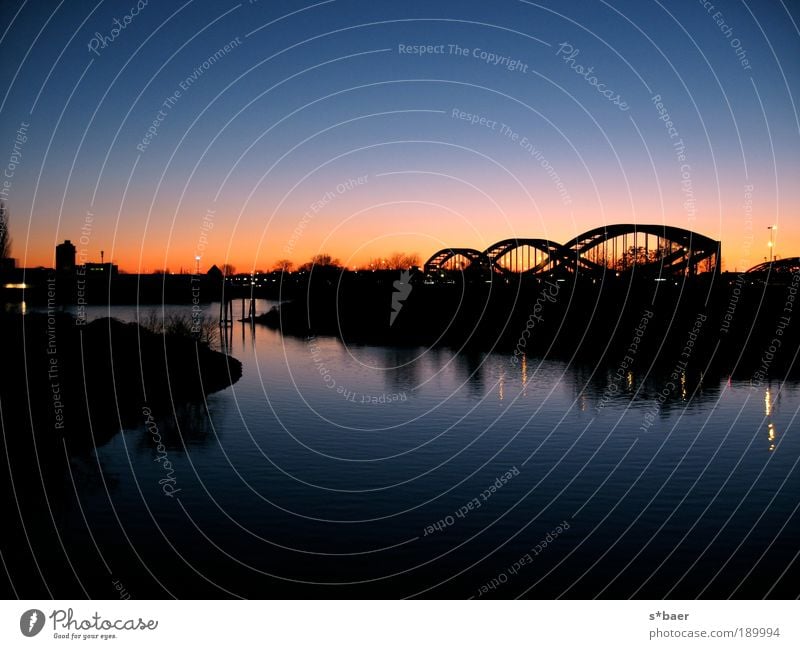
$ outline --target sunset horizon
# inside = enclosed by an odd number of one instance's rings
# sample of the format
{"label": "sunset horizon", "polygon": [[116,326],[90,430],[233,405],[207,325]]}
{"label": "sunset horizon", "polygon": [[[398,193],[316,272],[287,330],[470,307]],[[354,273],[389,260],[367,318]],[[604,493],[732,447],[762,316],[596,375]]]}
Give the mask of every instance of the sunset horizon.
{"label": "sunset horizon", "polygon": [[[352,248],[320,245],[317,249],[304,246],[305,253],[288,252],[294,242],[291,234],[273,255],[262,255],[255,261],[251,258],[227,258],[224,252],[215,255],[213,250],[188,250],[183,256],[175,253],[169,257],[140,257],[128,261],[115,255],[113,246],[98,243],[96,249],[82,245],[80,231],[75,235],[56,241],[50,252],[35,256],[33,252],[26,258],[17,260],[21,268],[54,267],[56,245],[69,240],[83,253],[87,263],[100,263],[102,249],[104,261],[118,266],[120,272],[146,274],[156,272],[185,273],[190,274],[196,272],[198,260],[203,273],[213,266],[230,265],[239,273],[268,272],[278,269],[283,261],[291,261],[293,271],[321,255],[328,255],[344,268],[350,270],[368,270],[373,263],[401,254],[417,257],[421,266],[436,250],[449,247],[468,247],[483,250],[495,242],[511,238],[545,238],[536,233],[516,231],[486,235],[467,237],[457,232],[449,238],[443,233],[426,237],[406,237],[395,235],[395,239],[408,245],[394,245],[383,248],[368,246],[368,252],[364,252],[364,243],[354,252]],[[738,247],[727,244],[724,235],[719,239],[722,251],[721,268],[722,272],[740,272],[769,260],[771,255],[776,259],[800,256],[800,236],[798,235],[797,247],[793,247],[794,238],[784,242],[780,228],[775,227],[776,236],[771,242],[770,235],[771,225],[752,225],[753,230],[736,241]],[[616,224],[622,221],[614,221],[604,224],[595,224],[581,230],[566,231],[560,235],[561,230],[552,229],[547,239],[558,243],[570,240],[587,230]],[[674,222],[639,221],[636,225],[677,226]],[[716,238],[700,229],[692,229],[699,234]]]}

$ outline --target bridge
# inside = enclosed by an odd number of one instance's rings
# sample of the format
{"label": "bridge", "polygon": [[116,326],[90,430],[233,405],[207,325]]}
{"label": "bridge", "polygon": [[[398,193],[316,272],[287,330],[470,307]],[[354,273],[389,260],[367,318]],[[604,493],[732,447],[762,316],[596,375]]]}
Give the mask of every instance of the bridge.
{"label": "bridge", "polygon": [[745,273],[755,275],[771,273],[779,275],[800,273],[800,257],[790,257],[787,258],[763,262],[747,270]]}
{"label": "bridge", "polygon": [[452,272],[478,272],[504,276],[527,276],[576,275],[597,279],[610,272],[617,276],[634,273],[659,278],[674,277],[719,271],[721,255],[721,242],[695,232],[672,226],[652,224],[614,224],[590,230],[563,244],[541,238],[515,238],[502,240],[481,251],[471,248],[444,248],[433,254],[424,265],[425,274],[432,276],[444,276]]}

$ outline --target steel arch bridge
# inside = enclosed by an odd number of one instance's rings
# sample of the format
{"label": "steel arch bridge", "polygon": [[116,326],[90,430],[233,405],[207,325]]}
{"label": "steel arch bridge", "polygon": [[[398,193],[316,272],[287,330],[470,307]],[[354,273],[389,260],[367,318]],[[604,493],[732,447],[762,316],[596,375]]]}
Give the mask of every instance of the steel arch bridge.
{"label": "steel arch bridge", "polygon": [[574,253],[561,244],[544,239],[523,238],[525,239],[505,239],[494,244],[485,250],[483,254],[487,257],[491,269],[496,273],[531,274],[550,273],[560,266],[570,263],[570,257],[574,257]]}
{"label": "steel arch bridge", "polygon": [[771,261],[767,261],[759,264],[747,270],[746,273],[751,274],[771,273],[780,274],[788,273],[792,274],[800,272],[800,257],[792,257]]}
{"label": "steel arch bridge", "polygon": [[720,251],[720,242],[695,232],[673,226],[650,224],[616,224],[590,230],[567,242],[566,246],[573,250],[579,265],[590,272],[621,271],[651,272],[665,276],[695,274],[699,271],[711,271],[719,269]]}
{"label": "steel arch bridge", "polygon": [[426,274],[449,270],[488,269],[497,274],[549,275],[555,272],[577,274],[595,279],[602,278],[608,271],[618,275],[634,271],[639,275],[662,277],[674,277],[718,270],[721,252],[720,242],[695,232],[673,226],[650,224],[615,224],[589,230],[564,244],[537,238],[516,238],[499,241],[482,252],[471,248],[442,249],[431,256],[425,264]]}
{"label": "steel arch bridge", "polygon": [[470,248],[447,248],[439,250],[435,253],[425,262],[424,267],[425,273],[434,273],[439,271],[452,270],[465,270],[486,265],[488,261],[482,252],[478,250]]}

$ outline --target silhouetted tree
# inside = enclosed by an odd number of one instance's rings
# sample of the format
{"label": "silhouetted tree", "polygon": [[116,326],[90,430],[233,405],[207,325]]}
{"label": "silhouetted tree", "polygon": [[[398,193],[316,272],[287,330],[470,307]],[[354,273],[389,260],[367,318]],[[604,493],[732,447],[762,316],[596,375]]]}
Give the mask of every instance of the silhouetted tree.
{"label": "silhouetted tree", "polygon": [[420,265],[420,256],[416,253],[407,254],[407,253],[394,252],[385,258],[370,259],[367,264],[366,268],[372,270],[406,270],[412,267]]}
{"label": "silhouetted tree", "polygon": [[309,271],[313,269],[315,270],[334,269],[341,269],[340,261],[328,254],[319,254],[312,257],[311,261],[307,262],[300,267],[300,270]]}
{"label": "silhouetted tree", "polygon": [[597,253],[596,257],[592,257],[591,260],[603,267],[609,267],[609,262],[607,256],[602,253]]}
{"label": "silhouetted tree", "polygon": [[279,259],[275,264],[275,270],[286,272],[291,272],[291,270],[294,266],[294,262],[288,259]]}
{"label": "silhouetted tree", "polygon": [[221,269],[224,276],[229,277],[235,275],[236,269],[234,265],[227,263],[222,265]]}
{"label": "silhouetted tree", "polygon": [[659,261],[665,257],[671,252],[668,246],[660,246],[656,248],[649,251],[649,258],[651,262],[655,262]]}
{"label": "silhouetted tree", "polygon": [[621,257],[618,262],[618,268],[624,270],[636,264],[645,264],[649,261],[647,252],[644,246],[631,246]]}
{"label": "silhouetted tree", "polygon": [[12,243],[9,230],[9,211],[6,203],[4,200],[0,200],[0,259],[5,259],[10,257],[11,253],[11,243]]}
{"label": "silhouetted tree", "polygon": [[420,262],[420,256],[416,253],[407,254],[395,252],[390,255],[388,259],[390,269],[395,270],[406,270],[413,266],[418,266]]}

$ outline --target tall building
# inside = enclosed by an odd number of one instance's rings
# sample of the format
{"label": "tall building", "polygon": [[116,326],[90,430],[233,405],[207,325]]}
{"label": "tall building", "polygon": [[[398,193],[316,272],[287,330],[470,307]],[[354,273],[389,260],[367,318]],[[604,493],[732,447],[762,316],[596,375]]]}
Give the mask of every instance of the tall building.
{"label": "tall building", "polygon": [[65,240],[63,243],[56,246],[56,270],[59,271],[71,272],[75,270],[76,249],[70,240]]}

